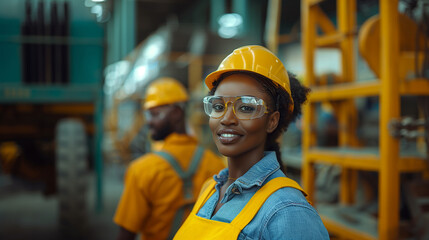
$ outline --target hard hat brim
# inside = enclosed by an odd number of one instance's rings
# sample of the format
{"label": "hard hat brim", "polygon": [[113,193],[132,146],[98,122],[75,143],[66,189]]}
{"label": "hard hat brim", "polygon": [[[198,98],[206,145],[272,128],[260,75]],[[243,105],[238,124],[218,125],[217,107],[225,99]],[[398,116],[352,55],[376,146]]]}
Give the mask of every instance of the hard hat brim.
{"label": "hard hat brim", "polygon": [[222,70],[218,70],[211,73],[205,78],[205,83],[206,85],[209,89],[210,91],[213,87],[213,82],[214,82],[219,79],[220,76],[225,73],[230,72],[245,72],[254,73],[262,76],[264,76],[256,72],[247,70],[245,69],[224,69]]}

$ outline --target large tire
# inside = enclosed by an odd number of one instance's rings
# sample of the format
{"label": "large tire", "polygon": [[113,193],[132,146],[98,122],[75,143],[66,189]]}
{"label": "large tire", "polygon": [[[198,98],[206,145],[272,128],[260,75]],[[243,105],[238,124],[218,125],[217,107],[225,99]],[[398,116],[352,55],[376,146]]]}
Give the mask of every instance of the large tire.
{"label": "large tire", "polygon": [[87,222],[87,187],[88,183],[87,174],[87,168],[88,150],[86,134],[83,124],[79,120],[71,119],[64,119],[59,122],[56,129],[56,166],[57,188],[59,207],[59,229],[63,239],[80,239],[85,235]]}

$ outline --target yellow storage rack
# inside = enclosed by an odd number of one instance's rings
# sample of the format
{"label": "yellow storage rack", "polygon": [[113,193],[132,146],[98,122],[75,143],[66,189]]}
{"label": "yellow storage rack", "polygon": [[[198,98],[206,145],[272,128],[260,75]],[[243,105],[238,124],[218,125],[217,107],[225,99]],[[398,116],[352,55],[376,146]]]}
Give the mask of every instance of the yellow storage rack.
{"label": "yellow storage rack", "polygon": [[[406,172],[420,172],[428,169],[428,163],[422,158],[411,156],[404,156],[400,153],[399,140],[391,136],[388,127],[391,120],[400,118],[400,95],[429,95],[429,79],[414,79],[410,80],[400,79],[398,73],[400,58],[398,35],[398,0],[380,0],[380,61],[381,65],[380,78],[369,82],[355,82],[356,58],[354,51],[355,47],[356,29],[356,0],[337,0],[337,26],[335,26],[323,12],[319,5],[322,0],[301,0],[302,20],[302,42],[304,51],[305,83],[312,91],[309,101],[304,111],[303,120],[303,156],[302,181],[304,188],[311,196],[315,196],[315,164],[325,164],[341,166],[340,194],[338,207],[349,204],[353,202],[357,180],[357,170],[370,171],[377,171],[379,175],[379,204],[378,221],[365,223],[368,226],[360,226],[347,225],[329,216],[331,209],[316,205],[329,232],[341,239],[373,239],[390,240],[399,238],[399,208],[400,174]],[[379,95],[380,114],[379,129],[379,148],[372,151],[366,151],[358,146],[355,130],[356,126],[356,111],[354,105],[354,98],[359,98]],[[339,148],[324,149],[316,147],[315,118],[316,104],[323,101],[334,101],[339,125]],[[341,75],[338,82],[330,86],[317,86],[314,68],[315,50],[321,47],[338,48],[342,56]],[[356,147],[356,151],[350,151],[348,147]],[[318,27],[323,34],[317,34]]]}

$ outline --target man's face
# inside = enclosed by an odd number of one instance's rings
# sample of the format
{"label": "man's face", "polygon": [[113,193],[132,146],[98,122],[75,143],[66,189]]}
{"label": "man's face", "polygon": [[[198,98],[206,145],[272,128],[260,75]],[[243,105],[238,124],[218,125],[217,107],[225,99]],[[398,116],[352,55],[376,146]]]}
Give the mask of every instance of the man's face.
{"label": "man's face", "polygon": [[174,131],[169,117],[170,113],[174,106],[170,105],[163,105],[161,106],[154,107],[145,111],[145,115],[146,119],[149,129],[149,133],[152,139],[156,141],[163,140]]}

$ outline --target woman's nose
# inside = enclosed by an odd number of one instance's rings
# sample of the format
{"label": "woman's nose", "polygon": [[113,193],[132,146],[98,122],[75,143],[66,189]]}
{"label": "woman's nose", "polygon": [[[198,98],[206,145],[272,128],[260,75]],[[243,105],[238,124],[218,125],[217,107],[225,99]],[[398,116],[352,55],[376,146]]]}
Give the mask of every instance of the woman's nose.
{"label": "woman's nose", "polygon": [[232,104],[228,104],[228,105],[225,111],[226,111],[224,115],[221,120],[221,124],[226,125],[232,125],[237,124],[238,120],[233,110],[233,108]]}

